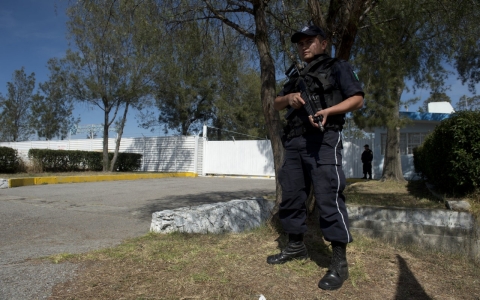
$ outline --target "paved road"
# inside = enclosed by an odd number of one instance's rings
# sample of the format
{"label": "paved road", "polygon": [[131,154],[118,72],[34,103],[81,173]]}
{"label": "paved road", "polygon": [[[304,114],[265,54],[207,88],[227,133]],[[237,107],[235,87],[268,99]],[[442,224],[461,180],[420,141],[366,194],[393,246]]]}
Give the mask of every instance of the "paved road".
{"label": "paved road", "polygon": [[275,181],[270,179],[198,177],[196,178],[170,178],[128,181],[120,181],[32,186],[0,190],[0,299],[45,299],[50,293],[51,287],[57,283],[72,278],[76,271],[76,265],[62,264],[39,263],[28,259],[63,253],[79,253],[119,244],[125,239],[143,235],[149,232],[152,213],[160,210],[211,203],[256,196],[260,197],[275,192]]}

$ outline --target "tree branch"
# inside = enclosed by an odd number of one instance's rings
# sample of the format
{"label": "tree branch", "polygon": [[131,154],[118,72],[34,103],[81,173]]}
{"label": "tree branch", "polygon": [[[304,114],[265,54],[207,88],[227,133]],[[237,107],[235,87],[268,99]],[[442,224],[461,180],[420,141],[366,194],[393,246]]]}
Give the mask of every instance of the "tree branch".
{"label": "tree branch", "polygon": [[223,15],[219,13],[219,11],[214,8],[207,0],[203,0],[207,7],[210,12],[214,14],[215,18],[221,21],[225,24],[229,26],[241,34],[250,39],[253,40],[255,39],[255,34],[251,33],[244,29],[242,27],[235,23],[230,20]]}

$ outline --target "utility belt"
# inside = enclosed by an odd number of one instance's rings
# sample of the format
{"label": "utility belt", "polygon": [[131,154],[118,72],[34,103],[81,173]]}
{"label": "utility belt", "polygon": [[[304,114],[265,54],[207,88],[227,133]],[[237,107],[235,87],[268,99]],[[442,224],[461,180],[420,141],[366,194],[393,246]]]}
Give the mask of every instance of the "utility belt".
{"label": "utility belt", "polygon": [[[304,125],[302,125],[294,127],[289,127],[288,124],[284,130],[284,134],[283,138],[286,140],[289,140],[295,137],[297,137],[303,135],[317,134],[321,133],[319,129],[314,127],[308,128]],[[337,132],[342,130],[343,126],[342,125],[334,124],[328,124],[328,123],[324,125],[325,131],[332,131]]]}

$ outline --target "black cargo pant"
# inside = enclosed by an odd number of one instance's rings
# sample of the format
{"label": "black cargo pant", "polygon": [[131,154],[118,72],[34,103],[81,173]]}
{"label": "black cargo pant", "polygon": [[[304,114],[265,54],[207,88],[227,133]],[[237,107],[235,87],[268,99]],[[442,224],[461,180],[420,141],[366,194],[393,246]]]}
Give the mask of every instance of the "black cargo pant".
{"label": "black cargo pant", "polygon": [[372,176],[372,163],[370,162],[367,162],[363,163],[363,173],[365,177],[366,177],[368,173],[370,179]]}
{"label": "black cargo pant", "polygon": [[347,243],[353,241],[349,231],[349,224],[343,191],[345,187],[346,181],[342,168],[342,160],[341,151],[342,147],[341,132],[331,130],[324,133],[312,134],[295,137],[285,142],[285,160],[279,174],[279,181],[282,187],[282,201],[279,208],[279,215],[284,231],[289,234],[301,234],[307,232],[306,219],[306,202],[310,189],[311,184],[313,184],[315,200],[320,213],[320,227],[326,240]]}

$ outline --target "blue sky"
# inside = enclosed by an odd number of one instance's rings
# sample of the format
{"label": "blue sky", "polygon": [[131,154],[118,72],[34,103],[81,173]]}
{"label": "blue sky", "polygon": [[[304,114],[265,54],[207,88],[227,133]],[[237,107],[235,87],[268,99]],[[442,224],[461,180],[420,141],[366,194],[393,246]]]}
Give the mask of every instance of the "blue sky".
{"label": "blue sky", "polygon": [[[7,94],[6,85],[12,78],[14,71],[24,67],[26,74],[35,73],[37,88],[39,83],[48,80],[47,60],[54,57],[63,57],[68,46],[68,42],[66,38],[66,22],[65,9],[67,4],[67,0],[0,0],[0,55],[1,59],[0,70],[0,93],[5,96]],[[103,117],[101,110],[89,108],[82,104],[78,104],[73,115],[81,118],[81,125],[102,123]],[[447,93],[451,98],[454,106],[462,95],[471,96],[466,86],[461,85],[454,74],[448,82],[452,89]],[[129,116],[123,137],[147,135],[151,136],[152,132],[138,127],[134,112]],[[423,99],[417,104],[408,108],[408,111],[417,111],[422,102],[429,97],[429,91],[417,91],[416,94],[404,93],[403,100],[418,96]],[[155,135],[164,135],[157,128]],[[480,84],[476,87],[480,91]],[[84,138],[83,134],[77,138]]]}
{"label": "blue sky", "polygon": [[[66,36],[66,20],[65,9],[67,4],[67,0],[0,0],[0,55],[1,59],[0,70],[0,92],[3,96],[7,96],[7,82],[11,82],[14,71],[24,67],[27,75],[35,72],[36,84],[47,81],[49,73],[46,66],[49,59],[55,57],[63,57],[68,47],[68,42]],[[83,104],[78,104],[74,112],[75,117],[80,116],[81,121],[80,125],[99,124],[103,123],[103,112],[98,108],[94,110]],[[150,130],[139,128],[135,119],[135,112],[129,115],[123,137],[140,136],[152,136]],[[163,136],[164,134],[158,130],[153,134]],[[85,134],[74,136],[74,138],[85,138]]]}

